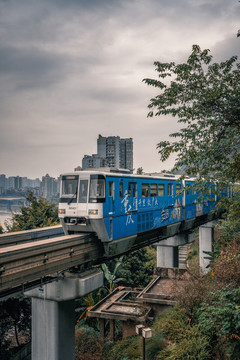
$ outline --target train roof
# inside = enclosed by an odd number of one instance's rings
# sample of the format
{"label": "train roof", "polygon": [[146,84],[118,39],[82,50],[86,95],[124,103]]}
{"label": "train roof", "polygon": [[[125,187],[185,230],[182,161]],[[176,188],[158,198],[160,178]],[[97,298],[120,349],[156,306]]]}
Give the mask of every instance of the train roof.
{"label": "train roof", "polygon": [[[98,170],[94,169],[95,170],[84,170],[72,172],[61,174],[61,176],[72,175],[91,174],[98,175],[110,176],[126,178],[136,178],[141,179],[139,178],[150,179],[171,180],[176,180],[177,182],[182,175],[178,175],[163,173],[152,173],[139,175],[130,173],[115,172],[109,171]],[[194,178],[185,177],[185,179],[190,181],[194,181]]]}

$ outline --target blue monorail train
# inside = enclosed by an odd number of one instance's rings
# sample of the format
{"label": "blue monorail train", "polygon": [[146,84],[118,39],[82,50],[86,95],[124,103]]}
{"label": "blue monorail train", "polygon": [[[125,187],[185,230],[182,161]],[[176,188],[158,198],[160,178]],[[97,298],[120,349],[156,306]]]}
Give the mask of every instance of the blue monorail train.
{"label": "blue monorail train", "polygon": [[192,188],[182,191],[183,187],[193,184],[194,179],[187,179],[180,181],[178,176],[171,175],[161,176],[133,175],[129,173],[115,173],[99,171],[81,171],[61,175],[59,211],[59,217],[66,235],[82,232],[94,232],[103,243],[106,256],[111,256],[125,252],[147,239],[152,238],[160,239],[192,228],[194,222],[198,221],[202,223],[212,219],[210,213],[214,208],[217,198],[214,194],[214,185],[209,186],[209,194],[204,195],[203,201],[197,202],[197,194]]}

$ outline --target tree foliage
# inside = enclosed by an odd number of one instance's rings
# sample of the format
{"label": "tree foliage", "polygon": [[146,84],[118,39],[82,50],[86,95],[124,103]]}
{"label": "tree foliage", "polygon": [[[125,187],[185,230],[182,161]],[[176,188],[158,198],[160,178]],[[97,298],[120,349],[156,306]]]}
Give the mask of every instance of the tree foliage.
{"label": "tree foliage", "polygon": [[214,246],[216,250],[220,251],[219,252],[229,244],[231,243],[234,238],[239,239],[238,241],[240,244],[240,221],[239,217],[240,211],[240,190],[238,186],[237,189],[234,193],[234,198],[230,201],[228,202],[227,213],[225,219],[222,219],[218,228],[219,234],[218,238],[217,238]]}
{"label": "tree foliage", "polygon": [[[8,349],[11,344],[12,346],[8,332],[13,331],[15,335],[15,339],[18,346],[28,342],[30,338],[31,318],[31,304],[30,299],[23,296],[9,298],[5,301],[1,301],[0,306],[0,358],[4,360],[11,359],[12,353],[12,349]],[[21,339],[19,336],[20,332],[22,336]]]}
{"label": "tree foliage", "polygon": [[[164,336],[165,342],[159,348],[155,348],[156,352],[150,359],[167,360],[173,360],[177,359],[179,360],[192,359],[205,360],[209,359],[209,350],[210,348],[208,339],[205,335],[203,330],[202,332],[197,325],[192,326],[189,322],[187,316],[182,309],[176,307],[170,312],[162,313],[152,326],[153,338],[157,332],[160,341],[161,343],[161,336]],[[150,343],[147,348],[147,353],[151,348]]]}
{"label": "tree foliage", "polygon": [[86,326],[79,328],[76,331],[76,355],[75,359],[78,360],[98,360],[102,359],[103,345],[98,332],[97,332],[91,328]]}
{"label": "tree foliage", "polygon": [[104,273],[104,276],[107,283],[106,286],[108,293],[110,293],[114,290],[116,286],[122,279],[117,277],[118,271],[119,273],[119,269],[122,265],[123,257],[122,255],[117,261],[113,270],[114,271],[110,271],[110,269],[107,265],[106,263],[101,264],[101,267]]}
{"label": "tree foliage", "polygon": [[211,296],[208,301],[202,303],[197,312],[197,322],[200,330],[204,331],[210,340],[212,345],[219,354],[221,359],[230,359],[235,360],[239,359],[240,349],[240,308],[239,304],[240,300],[240,289],[238,288],[234,289],[230,287],[226,287],[226,288],[210,293]]}
{"label": "tree foliage", "polygon": [[198,45],[193,45],[191,53],[186,63],[179,64],[154,62],[160,80],[148,79],[142,80],[148,85],[159,88],[160,94],[150,100],[148,117],[169,115],[176,118],[183,127],[177,132],[170,134],[173,141],[162,141],[157,145],[162,161],[168,159],[171,154],[176,153],[175,169],[184,167],[187,174],[196,176],[207,181],[218,178],[222,182],[228,180],[235,181],[240,179],[240,138],[239,134],[240,126],[240,65],[237,61],[237,57],[233,56],[228,60],[219,63],[213,62],[208,48],[202,51]]}
{"label": "tree foliage", "polygon": [[142,175],[143,173],[143,169],[144,168],[140,167],[138,168],[137,169],[137,175]]}
{"label": "tree foliage", "polygon": [[154,266],[156,266],[156,251],[151,247],[146,247],[141,249],[134,251],[123,257],[123,262],[118,272],[118,276],[122,279],[121,284],[125,286],[129,286],[135,288],[136,287],[142,288],[146,286],[152,279]]}
{"label": "tree foliage", "polygon": [[57,208],[55,204],[41,197],[38,199],[34,196],[32,192],[29,192],[26,197],[27,202],[27,206],[22,206],[19,213],[13,213],[10,221],[6,223],[6,227],[9,232],[28,230],[36,228],[40,228],[59,224],[58,223],[58,212]]}

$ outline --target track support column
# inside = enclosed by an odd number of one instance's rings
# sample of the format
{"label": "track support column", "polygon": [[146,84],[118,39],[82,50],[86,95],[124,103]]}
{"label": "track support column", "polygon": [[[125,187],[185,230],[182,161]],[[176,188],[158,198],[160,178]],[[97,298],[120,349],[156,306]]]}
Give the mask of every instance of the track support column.
{"label": "track support column", "polygon": [[26,292],[25,295],[32,297],[32,359],[37,360],[75,360],[75,299],[85,295],[97,289],[103,285],[103,272],[90,271],[74,276],[72,275],[63,279],[49,283],[41,287]]}
{"label": "track support column", "polygon": [[162,240],[155,244],[157,247],[157,267],[166,268],[180,267],[179,266],[179,252],[178,247],[189,243],[193,241],[194,241],[194,234],[192,233],[186,234],[188,233],[182,233],[184,234],[179,234],[168,238],[164,240]]}
{"label": "track support column", "polygon": [[199,229],[199,262],[200,268],[203,273],[203,274],[207,274],[211,268],[207,268],[208,264],[209,266],[210,261],[211,260],[207,259],[206,260],[207,254],[204,253],[204,251],[211,252],[213,251],[214,228],[214,223],[215,222],[210,222],[208,223],[200,226]]}
{"label": "track support column", "polygon": [[176,245],[175,247],[171,246],[157,246],[157,267],[164,268],[171,268],[178,267],[178,248]]}
{"label": "track support column", "polygon": [[39,359],[66,360],[64,359],[74,360],[75,356],[74,345],[75,347],[75,304],[74,300],[68,301],[62,301],[44,300],[36,298],[32,298],[32,359]]}

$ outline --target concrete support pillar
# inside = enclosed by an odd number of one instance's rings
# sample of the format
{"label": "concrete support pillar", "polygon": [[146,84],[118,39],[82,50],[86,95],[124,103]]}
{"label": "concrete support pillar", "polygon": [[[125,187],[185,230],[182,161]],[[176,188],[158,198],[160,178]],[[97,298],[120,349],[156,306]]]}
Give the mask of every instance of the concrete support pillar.
{"label": "concrete support pillar", "polygon": [[157,267],[168,268],[179,267],[179,252],[178,247],[181,246],[185,245],[194,241],[195,237],[194,233],[182,233],[168,238],[164,240],[162,240],[155,244],[157,247]]}
{"label": "concrete support pillar", "polygon": [[61,360],[74,360],[75,356],[75,300],[59,302],[50,300],[44,300],[36,298],[32,298],[32,359]]}
{"label": "concrete support pillar", "polygon": [[164,246],[160,245],[162,246],[157,246],[157,267],[166,268],[171,268],[178,267],[178,247],[176,246]]}
{"label": "concrete support pillar", "polygon": [[213,228],[214,224],[213,222],[210,222],[206,224],[199,227],[199,259],[200,269],[202,270],[203,274],[207,274],[208,273],[210,269],[205,267],[209,266],[210,260],[205,258],[208,256],[203,251],[212,252],[213,248],[214,226]]}
{"label": "concrete support pillar", "polygon": [[72,275],[63,279],[47,284],[42,287],[27,291],[25,295],[32,297],[32,360],[74,360],[75,356],[75,304],[74,299],[81,297],[103,286],[103,272],[90,271],[74,276]]}

